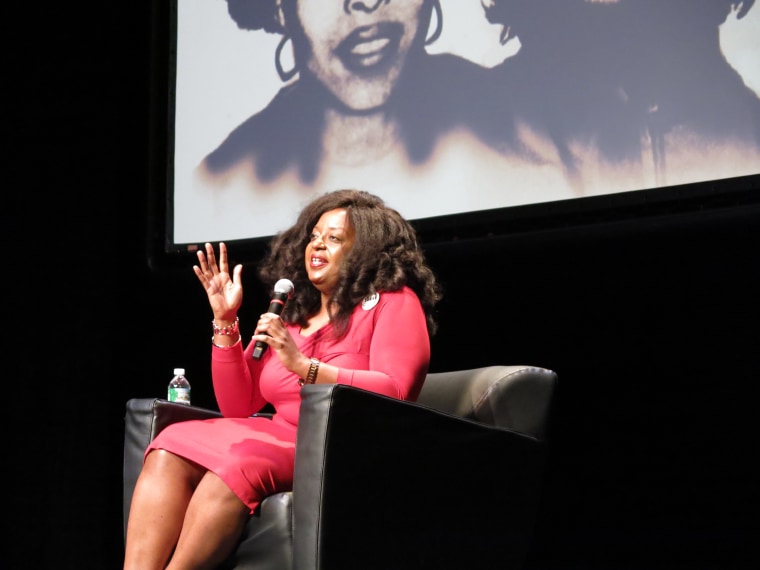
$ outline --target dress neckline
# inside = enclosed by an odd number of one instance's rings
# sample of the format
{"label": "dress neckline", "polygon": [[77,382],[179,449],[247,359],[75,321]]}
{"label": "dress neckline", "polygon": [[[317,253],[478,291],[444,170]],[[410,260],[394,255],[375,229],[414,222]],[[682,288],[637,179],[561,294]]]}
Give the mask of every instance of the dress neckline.
{"label": "dress neckline", "polygon": [[327,323],[316,329],[306,334],[303,333],[303,328],[301,327],[298,328],[298,333],[300,337],[307,338],[311,338],[317,336],[317,337],[321,335],[332,325],[332,321],[328,321]]}

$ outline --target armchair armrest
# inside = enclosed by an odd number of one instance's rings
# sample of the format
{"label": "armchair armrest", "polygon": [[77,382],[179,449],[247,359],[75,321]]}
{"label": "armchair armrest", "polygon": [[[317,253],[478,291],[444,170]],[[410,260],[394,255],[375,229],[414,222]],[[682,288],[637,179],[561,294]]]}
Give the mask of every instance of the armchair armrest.
{"label": "armchair armrest", "polygon": [[[279,493],[265,499],[258,514],[249,518],[241,542],[221,568],[272,570],[292,569],[291,522],[292,493]],[[123,510],[125,535],[133,491],[139,474],[142,468],[144,452],[150,441],[168,425],[183,421],[223,417],[220,412],[203,408],[175,403],[156,398],[132,399],[127,402],[125,421]],[[271,417],[271,413],[261,412],[253,415]]]}
{"label": "armchair armrest", "polygon": [[221,413],[199,407],[176,403],[157,398],[137,398],[127,401],[125,422],[123,477],[124,481],[123,494],[124,532],[126,532],[126,526],[134,488],[143,463],[143,457],[145,450],[154,437],[167,426],[176,422],[217,417],[221,417]]}
{"label": "armchair armrest", "polygon": [[306,385],[303,390],[296,451],[294,486],[294,563],[299,570],[350,567],[367,570],[385,568],[517,568],[527,554],[538,505],[546,445],[528,435],[458,417],[417,403],[405,402],[344,385]]}

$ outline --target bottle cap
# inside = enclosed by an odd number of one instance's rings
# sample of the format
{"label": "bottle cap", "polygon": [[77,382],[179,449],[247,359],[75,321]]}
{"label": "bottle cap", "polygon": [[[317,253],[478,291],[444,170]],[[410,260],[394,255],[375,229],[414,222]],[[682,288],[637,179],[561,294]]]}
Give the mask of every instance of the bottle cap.
{"label": "bottle cap", "polygon": [[185,369],[183,368],[175,368],[173,371],[174,375],[177,376],[184,376],[185,374]]}

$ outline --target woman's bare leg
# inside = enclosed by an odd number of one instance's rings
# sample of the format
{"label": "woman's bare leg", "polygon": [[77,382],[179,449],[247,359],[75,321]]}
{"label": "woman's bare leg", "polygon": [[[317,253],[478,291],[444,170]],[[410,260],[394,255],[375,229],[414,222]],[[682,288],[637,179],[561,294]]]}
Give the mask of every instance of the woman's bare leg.
{"label": "woman's bare leg", "polygon": [[197,570],[214,568],[224,561],[236,546],[250,514],[250,510],[216,474],[207,471],[195,490],[188,506],[176,548],[167,569],[182,570]]}
{"label": "woman's bare leg", "polygon": [[136,484],[131,504],[127,528],[124,570],[158,570],[164,568],[178,539],[189,502],[197,485],[206,471],[201,467],[164,450],[154,450],[148,454]]}

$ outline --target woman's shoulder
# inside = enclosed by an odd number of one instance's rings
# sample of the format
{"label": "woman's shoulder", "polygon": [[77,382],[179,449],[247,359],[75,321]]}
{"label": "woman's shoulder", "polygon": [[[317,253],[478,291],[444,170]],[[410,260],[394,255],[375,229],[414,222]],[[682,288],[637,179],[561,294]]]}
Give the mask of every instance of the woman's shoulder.
{"label": "woman's shoulder", "polygon": [[355,325],[360,322],[372,322],[377,323],[382,322],[398,324],[399,320],[406,322],[409,318],[415,320],[419,318],[424,319],[422,305],[417,295],[411,288],[405,286],[397,290],[391,291],[380,291],[367,295],[358,303],[353,312],[353,321]]}
{"label": "woman's shoulder", "polygon": [[409,286],[404,286],[399,289],[391,291],[384,291],[376,292],[366,296],[362,301],[360,305],[362,309],[367,310],[375,306],[398,305],[402,305],[411,302],[417,305],[421,304],[417,295]]}

